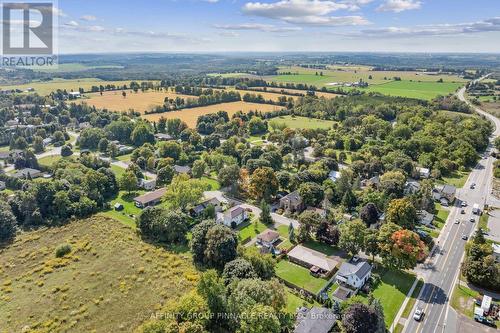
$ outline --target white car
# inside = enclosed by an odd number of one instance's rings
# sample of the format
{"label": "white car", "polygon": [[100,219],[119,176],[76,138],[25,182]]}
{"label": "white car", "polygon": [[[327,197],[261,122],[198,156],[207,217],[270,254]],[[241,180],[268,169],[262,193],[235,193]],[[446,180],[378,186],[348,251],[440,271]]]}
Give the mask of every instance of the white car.
{"label": "white car", "polygon": [[421,321],[424,315],[424,312],[422,308],[417,308],[414,314],[413,319],[417,321]]}
{"label": "white car", "polygon": [[461,220],[460,222],[460,219],[456,219],[454,223],[455,224],[460,224]]}
{"label": "white car", "polygon": [[461,207],[467,207],[467,202],[466,201],[462,201],[461,203]]}

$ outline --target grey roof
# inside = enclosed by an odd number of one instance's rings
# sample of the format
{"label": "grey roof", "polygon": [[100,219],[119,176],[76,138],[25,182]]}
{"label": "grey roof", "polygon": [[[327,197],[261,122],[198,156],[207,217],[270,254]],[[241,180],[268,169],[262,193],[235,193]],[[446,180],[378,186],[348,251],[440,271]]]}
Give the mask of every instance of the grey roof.
{"label": "grey roof", "polygon": [[174,165],[174,168],[177,173],[189,173],[191,170],[192,169],[188,166],[184,166]]}
{"label": "grey roof", "polygon": [[337,318],[331,309],[316,307],[315,306],[304,315],[298,317],[298,322],[294,331],[296,333],[328,333],[332,329],[336,322]]}
{"label": "grey roof", "polygon": [[232,219],[233,218],[242,214],[243,214],[244,210],[245,209],[240,206],[236,206],[231,208],[224,213],[225,215],[229,215]]}
{"label": "grey roof", "polygon": [[280,199],[280,201],[284,201],[287,200],[294,204],[300,204],[302,201],[302,199],[298,191],[293,191],[295,192],[292,192]]}
{"label": "grey roof", "polygon": [[19,170],[15,173],[12,176],[16,178],[24,178],[28,177],[28,173],[31,176],[35,176],[40,174],[41,172],[40,170],[29,168],[24,168],[26,169]]}
{"label": "grey roof", "polygon": [[456,192],[456,187],[451,185],[445,184],[447,185],[444,185],[442,189],[442,193],[451,194],[455,194]]}
{"label": "grey roof", "polygon": [[319,267],[325,271],[329,272],[336,268],[338,264],[338,262],[322,253],[306,247],[301,245],[296,245],[288,254],[289,258],[295,259],[313,266]]}
{"label": "grey roof", "polygon": [[351,262],[343,262],[338,272],[339,275],[344,276],[355,275],[360,279],[362,279],[367,273],[371,271],[372,268],[370,264],[363,260],[359,259],[359,261],[355,263],[351,261]]}

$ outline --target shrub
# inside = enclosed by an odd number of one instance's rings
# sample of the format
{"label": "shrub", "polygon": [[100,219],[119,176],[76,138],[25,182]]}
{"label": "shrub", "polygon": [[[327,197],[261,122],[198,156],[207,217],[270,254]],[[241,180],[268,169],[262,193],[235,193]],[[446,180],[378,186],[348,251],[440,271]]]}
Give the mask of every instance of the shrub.
{"label": "shrub", "polygon": [[60,258],[71,252],[71,246],[68,244],[62,244],[58,246],[55,251],[55,254],[57,258]]}

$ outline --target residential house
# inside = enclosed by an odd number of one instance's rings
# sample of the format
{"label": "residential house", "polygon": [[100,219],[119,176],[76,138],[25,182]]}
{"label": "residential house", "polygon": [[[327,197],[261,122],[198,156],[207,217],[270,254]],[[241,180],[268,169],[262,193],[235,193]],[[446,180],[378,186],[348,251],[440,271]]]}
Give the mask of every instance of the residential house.
{"label": "residential house", "polygon": [[76,92],[72,91],[73,92],[69,92],[68,95],[70,99],[76,99],[81,97],[81,96],[80,92]]}
{"label": "residential house", "polygon": [[204,211],[211,205],[214,207],[216,213],[222,211],[223,206],[223,202],[221,202],[218,198],[214,197],[204,201],[193,207],[190,211],[191,215],[197,217],[201,216]]}
{"label": "residential house", "polygon": [[417,167],[416,170],[418,173],[420,178],[422,178],[426,179],[430,177],[430,169],[421,167]]}
{"label": "residential house", "polygon": [[155,138],[159,141],[167,141],[175,139],[171,136],[171,135],[163,133],[157,133],[156,135],[155,133]]}
{"label": "residential house", "polygon": [[493,253],[496,262],[500,262],[500,244],[497,244],[493,243],[492,245]]}
{"label": "residential house", "polygon": [[2,191],[6,189],[6,183],[2,181],[0,181],[0,191]]}
{"label": "residential house", "polygon": [[46,138],[42,140],[42,143],[44,147],[46,147],[51,144],[53,140],[51,139],[53,138]]}
{"label": "residential house", "polygon": [[191,168],[188,166],[184,166],[174,165],[174,169],[176,173],[183,174],[190,174],[191,172]]}
{"label": "residential house", "polygon": [[18,170],[16,173],[12,174],[12,177],[20,179],[26,179],[30,178],[32,179],[37,178],[42,176],[42,171],[36,169],[28,168],[24,168],[26,169]]}
{"label": "residential house", "polygon": [[140,178],[138,182],[139,187],[143,188],[145,190],[150,191],[155,189],[156,187],[156,179],[155,179],[148,180]]}
{"label": "residential house", "polygon": [[295,326],[294,333],[328,333],[332,332],[336,322],[338,318],[332,310],[327,308],[321,307],[314,307],[310,309],[305,308],[301,308],[298,312]]}
{"label": "residential house", "polygon": [[267,229],[264,232],[260,233],[257,237],[257,244],[265,247],[270,249],[274,247],[274,244],[278,241],[280,237],[279,233],[273,230]]}
{"label": "residential house", "polygon": [[5,125],[8,127],[12,127],[17,126],[19,125],[19,121],[16,117],[15,119],[9,120],[5,122]]}
{"label": "residential house", "polygon": [[432,193],[433,197],[436,201],[440,201],[443,205],[447,206],[452,203],[455,199],[456,191],[456,187],[451,185],[446,184],[444,185],[439,185],[434,188]]}
{"label": "residential house", "polygon": [[166,188],[162,188],[160,189],[146,193],[135,198],[134,199],[135,205],[139,208],[143,208],[156,205],[161,202],[161,200],[166,191]]}
{"label": "residential house", "polygon": [[432,223],[434,219],[434,215],[424,210],[421,210],[417,212],[418,218],[418,222],[423,225],[428,226],[432,226]]}
{"label": "residential house", "polygon": [[371,265],[367,262],[361,259],[355,257],[348,262],[342,263],[336,276],[336,279],[339,284],[345,284],[355,289],[361,288],[370,278],[372,269]]}
{"label": "residential house", "polygon": [[311,249],[301,245],[296,245],[288,254],[288,258],[290,261],[307,268],[310,269],[311,273],[321,275],[328,277],[332,275],[338,264],[338,262],[322,253]]}
{"label": "residential house", "polygon": [[280,201],[279,207],[284,210],[286,211],[293,212],[302,212],[304,209],[304,204],[302,199],[297,190],[281,198]]}
{"label": "residential house", "polygon": [[330,179],[334,182],[335,182],[339,179],[341,175],[339,171],[337,171],[331,170],[328,176],[329,180]]}
{"label": "residential house", "polygon": [[308,211],[312,211],[315,212],[321,216],[322,218],[326,218],[327,216],[327,211],[325,209],[309,206],[305,209]]}
{"label": "residential house", "polygon": [[380,177],[378,176],[374,176],[369,179],[365,179],[361,181],[361,186],[364,187],[371,187],[378,188],[380,185]]}
{"label": "residential house", "polygon": [[248,213],[245,208],[241,207],[243,206],[238,205],[231,208],[222,213],[218,213],[217,216],[217,222],[222,223],[228,227],[232,227],[237,226],[242,223],[247,219],[248,219]]}
{"label": "residential house", "polygon": [[420,184],[418,181],[411,179],[409,179],[405,184],[404,193],[405,195],[409,195],[417,193],[420,189]]}

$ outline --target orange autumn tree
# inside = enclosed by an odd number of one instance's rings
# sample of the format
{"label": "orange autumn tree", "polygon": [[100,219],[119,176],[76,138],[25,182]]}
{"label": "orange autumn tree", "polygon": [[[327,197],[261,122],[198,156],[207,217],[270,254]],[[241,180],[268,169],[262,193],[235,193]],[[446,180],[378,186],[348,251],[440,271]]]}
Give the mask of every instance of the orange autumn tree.
{"label": "orange autumn tree", "polygon": [[409,230],[403,229],[394,232],[391,237],[392,245],[392,254],[394,261],[395,267],[405,269],[410,269],[415,267],[418,261],[423,260],[427,255],[427,250],[424,243],[417,234]]}

